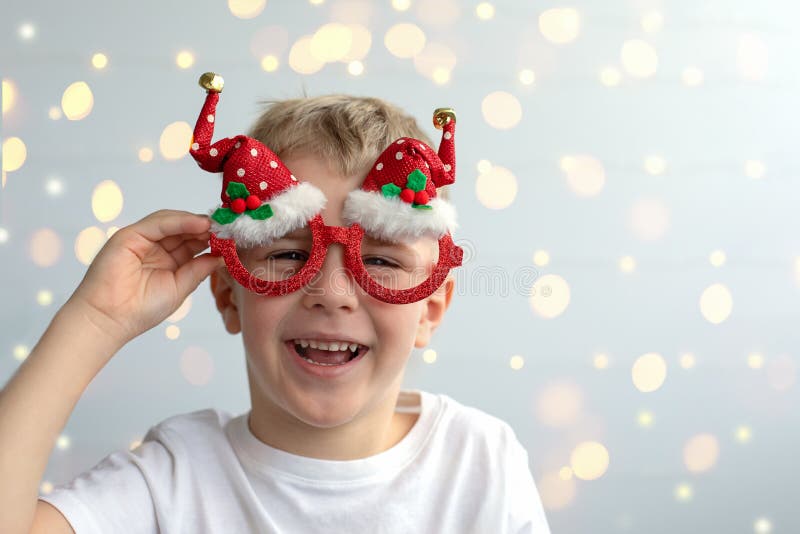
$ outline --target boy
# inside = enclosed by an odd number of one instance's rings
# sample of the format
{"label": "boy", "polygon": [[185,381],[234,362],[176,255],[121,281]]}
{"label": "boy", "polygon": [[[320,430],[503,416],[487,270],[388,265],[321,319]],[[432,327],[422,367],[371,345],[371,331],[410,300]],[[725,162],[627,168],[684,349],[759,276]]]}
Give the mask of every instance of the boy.
{"label": "boy", "polygon": [[[206,104],[196,127],[192,155],[204,169],[219,173],[225,163],[222,204],[210,217],[162,209],[115,233],[95,258],[82,281],[0,396],[0,531],[5,534],[163,532],[224,533],[409,532],[438,533],[550,533],[523,448],[507,423],[441,395],[400,389],[411,348],[426,346],[450,303],[455,283],[446,273],[461,262],[445,235],[433,240],[416,221],[449,214],[436,196],[435,176],[453,178],[455,161],[444,163],[429,153],[431,144],[413,119],[381,100],[337,95],[275,102],[257,121],[250,134],[210,144],[218,87],[209,82]],[[35,497],[52,445],[88,383],[125,343],[163,321],[207,277],[227,332],[243,336],[252,410],[237,417],[211,408],[172,417],[151,428],[138,448],[111,454],[92,469],[46,496]],[[375,158],[396,141],[382,156],[417,162],[408,180],[414,199],[397,200],[404,194],[385,182],[378,193],[364,186],[385,168]],[[368,209],[390,203],[412,209],[403,227],[388,225],[385,211]],[[391,239],[397,229],[407,233],[405,243]],[[451,141],[454,118],[443,138]],[[359,235],[353,220],[369,231]],[[288,197],[300,202],[286,208]],[[262,158],[251,164],[241,158]]]}

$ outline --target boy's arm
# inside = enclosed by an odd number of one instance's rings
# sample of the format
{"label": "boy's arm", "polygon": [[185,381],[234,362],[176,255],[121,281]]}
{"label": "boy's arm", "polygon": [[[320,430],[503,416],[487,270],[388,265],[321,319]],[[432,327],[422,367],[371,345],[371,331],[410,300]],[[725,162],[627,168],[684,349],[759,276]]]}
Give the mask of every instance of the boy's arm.
{"label": "boy's arm", "polygon": [[161,322],[171,314],[213,269],[221,265],[221,259],[209,254],[194,255],[208,248],[210,220],[207,216],[173,210],[160,210],[115,233],[97,254],[77,289],[55,316],[32,352],[0,392],[0,533],[5,534],[29,534],[37,508],[38,487],[54,443],[88,384],[123,345]]}
{"label": "boy's arm", "polygon": [[37,508],[38,488],[55,441],[65,426],[75,406],[89,383],[121,347],[121,343],[103,331],[102,326],[93,320],[89,310],[70,300],[57,313],[32,351],[0,393],[0,474],[0,532],[11,534],[29,534]]}

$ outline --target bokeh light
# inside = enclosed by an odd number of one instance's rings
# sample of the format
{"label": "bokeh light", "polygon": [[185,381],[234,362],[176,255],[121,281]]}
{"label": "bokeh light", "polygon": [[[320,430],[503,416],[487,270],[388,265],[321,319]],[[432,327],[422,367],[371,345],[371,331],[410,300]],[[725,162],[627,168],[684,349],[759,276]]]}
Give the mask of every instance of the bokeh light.
{"label": "bokeh light", "polygon": [[55,197],[62,195],[64,191],[64,185],[62,180],[57,177],[49,177],[45,184],[45,189],[48,195]]}
{"label": "bokeh light", "polygon": [[594,368],[600,370],[606,370],[609,366],[609,358],[607,354],[603,353],[598,353],[593,356],[593,364]]}
{"label": "bokeh light", "polygon": [[520,355],[512,355],[509,361],[509,366],[514,370],[519,370],[523,368],[524,364],[524,358]]}
{"label": "bokeh light", "polygon": [[18,361],[24,361],[30,353],[30,349],[27,345],[19,344],[13,347],[12,352],[14,359]]}
{"label": "bokeh light", "polygon": [[539,15],[539,28],[542,34],[547,40],[557,44],[563,44],[572,42],[577,38],[580,32],[581,26],[580,16],[577,10],[572,8],[550,8]]}
{"label": "bokeh light", "polygon": [[372,35],[368,28],[359,24],[348,24],[347,26],[350,31],[351,37],[351,46],[342,59],[342,61],[362,61],[368,54],[372,44]]}
{"label": "bokeh light", "polygon": [[12,81],[7,79],[2,79],[2,114],[5,115],[12,109],[16,101],[16,97],[17,91],[16,87]]}
{"label": "bokeh light", "polygon": [[52,120],[57,120],[61,119],[63,115],[62,112],[61,108],[57,106],[51,106],[48,111],[48,117]]}
{"label": "bokeh light", "polygon": [[98,70],[102,70],[105,69],[108,63],[108,59],[106,55],[102,53],[96,53],[91,57],[91,62],[94,68]]}
{"label": "bokeh light", "polygon": [[642,40],[635,39],[624,42],[621,51],[621,60],[623,67],[628,74],[636,78],[646,78],[655,74],[658,68],[658,56],[654,48],[648,43]]}
{"label": "bokeh light", "polygon": [[536,266],[543,267],[549,264],[550,260],[550,255],[548,251],[544,250],[535,250],[533,257],[533,262]]}
{"label": "bokeh light", "polygon": [[490,209],[505,209],[513,202],[517,194],[517,180],[513,173],[507,168],[500,166],[493,166],[486,172],[479,175],[476,181],[476,195],[481,204]]}
{"label": "bokeh light", "polygon": [[699,473],[707,471],[714,467],[719,457],[719,443],[716,437],[709,433],[701,433],[690,438],[684,446],[683,453],[683,459],[685,467],[691,472],[695,473]]}
{"label": "bokeh light", "polygon": [[49,228],[43,228],[34,232],[29,242],[29,253],[32,260],[38,267],[48,267],[54,265],[61,258],[62,246],[61,239],[55,231]]}
{"label": "bokeh light", "polygon": [[531,69],[526,69],[519,70],[518,77],[519,81],[524,85],[530,85],[534,84],[536,79],[535,72]]}
{"label": "bokeh light", "polygon": [[484,120],[491,126],[496,129],[505,130],[515,127],[520,121],[522,117],[522,108],[518,99],[513,95],[504,91],[496,91],[489,94],[482,100],[481,109]]}
{"label": "bokeh light", "polygon": [[405,11],[409,9],[411,3],[410,0],[392,0],[392,6],[395,10],[400,11]]}
{"label": "bokeh light", "polygon": [[747,363],[749,368],[756,370],[762,369],[764,365],[764,357],[761,353],[756,352],[750,353],[747,357]]}
{"label": "bokeh light", "polygon": [[641,19],[641,25],[643,30],[647,33],[655,33],[661,30],[663,26],[664,18],[661,12],[655,11],[651,11],[643,15]]}
{"label": "bokeh light", "polygon": [[94,215],[99,222],[109,222],[116,218],[122,210],[123,204],[123,195],[118,185],[112,180],[104,180],[95,187],[92,194],[92,210]]}
{"label": "bokeh light", "polygon": [[94,102],[93,94],[88,84],[82,80],[71,84],[66,88],[62,96],[61,103],[61,107],[66,117],[70,120],[80,120],[89,115],[93,108]]}
{"label": "bokeh light", "polygon": [[384,37],[384,44],[391,54],[399,58],[410,58],[415,56],[421,52],[424,48],[426,43],[426,37],[423,31],[416,25],[409,23],[399,23],[389,28]]}
{"label": "bokeh light", "polygon": [[543,477],[536,481],[537,488],[539,492],[543,507],[548,510],[560,510],[565,508],[572,504],[575,499],[577,488],[575,479],[571,477],[566,479],[561,476],[559,472],[546,473]]}
{"label": "bokeh light", "polygon": [[747,160],[745,163],[745,173],[749,178],[754,179],[763,179],[766,172],[766,165],[762,161],[758,160]]}
{"label": "bokeh light", "polygon": [[668,229],[670,217],[669,211],[665,204],[660,199],[654,198],[643,198],[635,201],[630,212],[629,223],[631,230],[635,236],[644,241],[653,241],[659,239],[665,235]]}
{"label": "bokeh light", "polygon": [[771,359],[767,365],[766,370],[767,380],[770,386],[777,391],[782,392],[787,391],[795,385],[797,378],[797,366],[792,357],[787,354],[781,354]]}
{"label": "bokeh light", "polygon": [[195,58],[193,53],[187,50],[183,50],[178,52],[175,59],[177,66],[182,69],[187,69],[191,67],[195,62]]}
{"label": "bokeh light", "polygon": [[720,267],[724,265],[726,261],[726,255],[724,251],[720,250],[715,250],[710,253],[709,258],[709,262],[712,266],[716,267]]}
{"label": "bokeh light", "polygon": [[618,68],[614,67],[605,67],[599,72],[599,77],[601,84],[607,87],[614,87],[619,85],[621,81],[622,77],[621,73]]}
{"label": "bokeh light", "polygon": [[277,60],[285,53],[289,46],[289,35],[287,29],[282,26],[274,25],[270,25],[261,28],[254,33],[250,40],[250,52],[255,59],[261,60],[266,56],[274,56]]}
{"label": "bokeh light", "polygon": [[241,19],[250,19],[256,17],[263,11],[266,4],[266,0],[228,0],[228,8],[233,15]]}
{"label": "bokeh light", "polygon": [[89,265],[108,239],[106,234],[100,227],[92,226],[82,230],[76,237],[74,245],[74,252],[78,261],[84,265]]}
{"label": "bokeh light", "polygon": [[573,451],[570,457],[570,463],[572,470],[576,477],[585,480],[595,480],[603,476],[607,471],[609,464],[609,454],[606,448],[601,443],[594,441],[588,441],[579,444]]}
{"label": "bokeh light", "polygon": [[745,444],[749,443],[752,439],[752,430],[749,426],[741,425],[736,428],[735,433],[735,437],[736,441],[740,443]]}
{"label": "bokeh light", "polygon": [[189,124],[183,121],[176,121],[167,125],[162,132],[159,141],[159,146],[162,157],[168,160],[176,160],[181,158],[188,154],[193,133]]}
{"label": "bokeh light", "polygon": [[683,369],[688,370],[694,368],[696,364],[696,359],[693,353],[684,353],[680,355],[679,364]]}
{"label": "bokeh light", "polygon": [[452,71],[456,65],[457,61],[455,54],[450,48],[440,43],[428,42],[424,47],[421,52],[413,56],[414,67],[418,73],[441,84],[449,80]]}
{"label": "bokeh light", "polygon": [[143,147],[139,149],[137,154],[138,160],[142,162],[147,163],[152,161],[154,156],[153,150],[149,147]]}
{"label": "bokeh light", "polygon": [[338,23],[329,23],[320,27],[312,36],[309,46],[310,53],[318,60],[322,62],[330,62],[342,60],[348,53],[352,44],[352,32],[348,26]]}
{"label": "bokeh light", "polygon": [[714,324],[719,324],[725,321],[730,315],[732,311],[733,303],[732,295],[729,289],[723,284],[717,283],[706,288],[701,295],[699,303],[700,310],[704,318],[708,321]]}
{"label": "bokeh light", "polygon": [[645,158],[644,165],[646,172],[652,175],[658,175],[663,174],[666,169],[666,162],[662,156],[656,155],[652,155]]}
{"label": "bokeh light", "polygon": [[761,517],[755,520],[753,526],[754,534],[772,534],[773,530],[772,523],[769,519]]}
{"label": "bokeh light", "polygon": [[683,70],[682,75],[682,80],[685,85],[689,87],[695,87],[703,84],[704,80],[704,74],[702,70],[696,67],[688,67]]}
{"label": "bokeh light", "polygon": [[25,143],[18,137],[9,137],[4,140],[2,144],[2,172],[12,172],[20,169],[25,162],[27,157],[27,149]]}
{"label": "bokeh light", "polygon": [[298,39],[292,46],[289,53],[289,66],[296,72],[300,74],[312,74],[321,70],[326,63],[313,55],[311,51],[311,47],[312,35],[306,35]]}
{"label": "bokeh light", "polygon": [[348,73],[354,76],[360,76],[364,71],[364,66],[362,62],[358,61],[351,61],[347,67]]}
{"label": "bokeh light", "polygon": [[18,34],[20,38],[24,41],[30,41],[34,39],[36,35],[36,27],[31,23],[26,22],[20,25],[18,29]]}
{"label": "bokeh light", "polygon": [[165,330],[165,335],[167,339],[174,340],[178,339],[180,335],[180,328],[176,325],[169,325]]}
{"label": "bokeh light", "polygon": [[635,271],[637,266],[636,261],[633,257],[628,255],[621,257],[618,261],[618,266],[621,272],[627,274],[631,273]]}
{"label": "bokeh light", "polygon": [[740,75],[747,80],[756,81],[763,80],[767,75],[769,67],[769,49],[761,37],[754,34],[742,34],[739,39],[737,55],[737,68]]}
{"label": "bokeh light", "polygon": [[693,491],[691,485],[687,483],[682,483],[675,487],[674,494],[676,501],[683,502],[687,502],[691,500],[693,496]]}
{"label": "bokeh light", "polygon": [[213,361],[210,354],[202,347],[190,346],[183,351],[180,358],[180,365],[181,373],[187,382],[195,386],[202,386],[208,384],[213,377],[214,371]]}
{"label": "bokeh light", "polygon": [[586,197],[594,196],[598,194],[602,191],[606,181],[606,176],[604,168],[601,162],[595,157],[588,155],[572,155],[562,157],[560,161],[560,168],[564,172],[568,185],[573,192],[579,196]]}
{"label": "bokeh light", "polygon": [[430,364],[434,363],[437,359],[437,353],[435,350],[431,349],[427,349],[423,352],[422,356],[424,362]]}
{"label": "bokeh light", "polygon": [[273,72],[277,70],[279,66],[279,61],[277,57],[273,55],[265,55],[261,60],[260,65],[262,69],[266,72]]}
{"label": "bokeh light", "polygon": [[580,387],[574,382],[562,380],[551,383],[540,390],[536,399],[535,410],[538,421],[547,426],[558,428],[563,428],[575,423],[580,415],[583,408],[583,393]]}
{"label": "bokeh light", "polygon": [[38,291],[36,295],[36,299],[37,303],[41,306],[49,306],[53,301],[53,295],[51,291],[43,289]]}
{"label": "bokeh light", "polygon": [[553,274],[548,274],[541,277],[533,284],[532,291],[529,301],[531,307],[536,314],[541,317],[547,319],[552,319],[561,315],[568,307],[570,300],[570,286],[563,277]]}
{"label": "bokeh light", "polygon": [[631,374],[634,386],[641,392],[648,393],[658,390],[663,384],[666,378],[667,370],[665,361],[661,355],[657,353],[646,353],[638,358],[633,364]]}
{"label": "bokeh light", "polygon": [[637,413],[637,423],[640,427],[645,428],[649,428],[653,426],[655,418],[653,413],[648,410],[643,410]]}
{"label": "bokeh light", "polygon": [[178,308],[168,317],[165,320],[169,322],[175,323],[183,319],[187,316],[191,309],[192,305],[192,297],[190,293]]}
{"label": "bokeh light", "polygon": [[494,5],[489,2],[482,2],[477,5],[475,9],[475,13],[478,18],[482,20],[489,20],[493,18],[495,14],[495,9]]}

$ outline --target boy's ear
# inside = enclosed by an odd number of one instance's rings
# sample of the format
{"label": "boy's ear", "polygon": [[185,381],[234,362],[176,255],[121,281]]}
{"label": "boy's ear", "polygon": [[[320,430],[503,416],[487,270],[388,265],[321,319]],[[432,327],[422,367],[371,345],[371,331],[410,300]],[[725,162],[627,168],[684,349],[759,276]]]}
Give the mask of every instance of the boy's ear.
{"label": "boy's ear", "polygon": [[454,278],[448,275],[443,284],[431,295],[424,302],[424,307],[421,315],[414,346],[420,348],[427,346],[433,333],[443,319],[446,311],[450,304],[453,295],[455,283]]}
{"label": "boy's ear", "polygon": [[234,288],[235,282],[226,271],[224,265],[211,273],[210,278],[210,287],[215,300],[216,306],[222,316],[223,322],[227,331],[231,334],[236,334],[241,332],[241,325],[237,300],[237,294]]}

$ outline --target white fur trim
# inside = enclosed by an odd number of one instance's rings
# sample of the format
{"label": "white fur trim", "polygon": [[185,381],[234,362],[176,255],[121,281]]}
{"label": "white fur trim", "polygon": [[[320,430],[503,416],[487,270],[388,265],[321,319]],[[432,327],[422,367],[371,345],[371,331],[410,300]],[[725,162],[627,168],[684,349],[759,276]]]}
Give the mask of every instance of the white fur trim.
{"label": "white fur trim", "polygon": [[[210,231],[216,234],[220,238],[233,238],[238,246],[246,247],[267,245],[276,239],[306,225],[308,220],[320,212],[326,203],[326,199],[322,191],[307,182],[300,182],[267,202],[273,211],[273,216],[263,220],[257,220],[244,213],[228,224],[220,224],[212,219]],[[217,208],[209,210],[209,216],[213,214]]]}
{"label": "white fur trim", "polygon": [[386,198],[379,192],[369,192],[359,189],[349,193],[344,205],[342,216],[348,225],[357,223],[369,233],[381,239],[396,241],[428,235],[438,238],[448,232],[453,232],[456,226],[456,215],[455,208],[445,200],[437,198],[431,199],[428,204],[433,208],[429,210],[413,208],[410,204],[403,201],[398,197]]}

